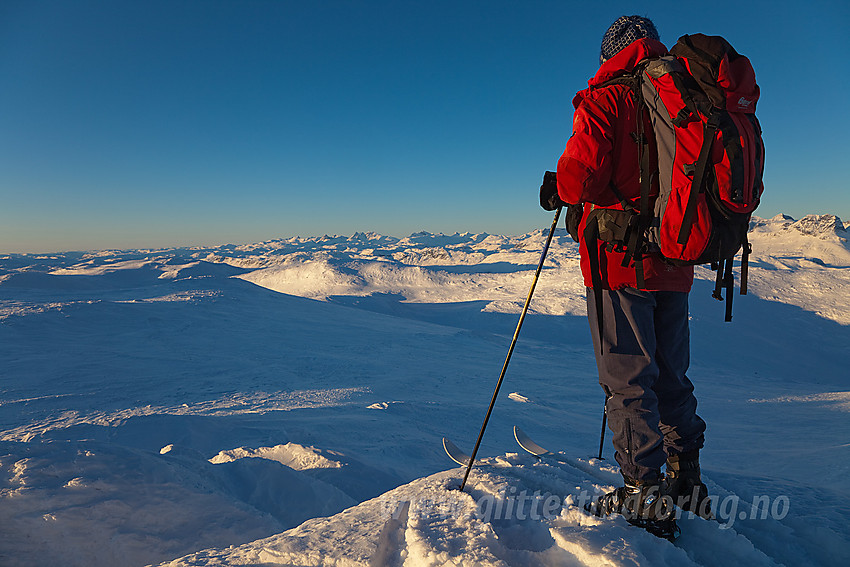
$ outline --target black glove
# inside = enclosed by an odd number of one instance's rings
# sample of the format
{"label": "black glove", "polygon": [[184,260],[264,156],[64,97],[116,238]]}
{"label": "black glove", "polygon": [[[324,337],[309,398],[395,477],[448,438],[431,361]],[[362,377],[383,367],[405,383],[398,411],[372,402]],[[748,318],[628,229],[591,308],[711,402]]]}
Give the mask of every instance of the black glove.
{"label": "black glove", "polygon": [[540,204],[543,209],[549,211],[553,211],[558,208],[567,205],[559,197],[558,193],[556,172],[546,171],[544,174],[543,182],[540,188]]}
{"label": "black glove", "polygon": [[575,242],[579,242],[579,226],[581,222],[584,210],[583,204],[566,204],[566,227],[569,234]]}

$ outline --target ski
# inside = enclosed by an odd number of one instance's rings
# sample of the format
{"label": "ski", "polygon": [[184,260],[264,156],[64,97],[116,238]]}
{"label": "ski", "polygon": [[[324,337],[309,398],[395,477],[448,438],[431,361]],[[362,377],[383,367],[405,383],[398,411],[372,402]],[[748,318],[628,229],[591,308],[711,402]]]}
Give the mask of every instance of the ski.
{"label": "ski", "polygon": [[468,466],[471,457],[465,453],[447,438],[443,437],[442,441],[443,447],[447,455],[457,464],[463,466]]}
{"label": "ski", "polygon": [[546,459],[572,468],[589,475],[603,482],[609,483],[613,480],[610,474],[598,470],[590,464],[577,459],[570,458],[563,454],[548,450],[532,440],[530,436],[517,426],[513,426],[514,438],[522,449],[533,455],[540,460]]}
{"label": "ski", "polygon": [[545,456],[558,457],[554,453],[544,448],[535,442],[521,429],[517,426],[514,426],[513,430],[515,439],[522,449],[539,458]]}

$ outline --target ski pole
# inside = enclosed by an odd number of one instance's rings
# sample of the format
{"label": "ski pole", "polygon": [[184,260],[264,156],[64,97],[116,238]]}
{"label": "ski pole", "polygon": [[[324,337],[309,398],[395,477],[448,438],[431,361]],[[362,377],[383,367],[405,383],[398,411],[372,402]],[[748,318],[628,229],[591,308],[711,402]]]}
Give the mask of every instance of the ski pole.
{"label": "ski pole", "polygon": [[607,402],[611,395],[606,395],[606,396],[603,408],[603,416],[601,433],[600,440],[598,460],[603,460],[603,454],[604,440],[607,422]]}
{"label": "ski pole", "polygon": [[561,211],[561,207],[557,207],[555,215],[536,270],[535,275],[519,320],[491,400],[477,440],[469,460],[463,480],[459,490],[463,491],[481,443],[486,428],[496,401],[504,377],[526,315],[549,248],[552,240]]}

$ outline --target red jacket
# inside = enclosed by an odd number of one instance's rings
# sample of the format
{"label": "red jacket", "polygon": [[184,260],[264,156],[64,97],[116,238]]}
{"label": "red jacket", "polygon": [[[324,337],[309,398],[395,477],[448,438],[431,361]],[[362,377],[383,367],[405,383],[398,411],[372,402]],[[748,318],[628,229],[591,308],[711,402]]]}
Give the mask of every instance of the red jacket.
{"label": "red jacket", "polygon": [[[663,44],[651,39],[642,39],[631,44],[602,65],[597,73],[589,82],[589,88],[578,93],[574,99],[573,132],[558,163],[557,174],[559,198],[568,203],[585,203],[585,219],[592,205],[618,209],[622,208],[610,186],[612,182],[625,197],[637,203],[640,195],[639,147],[632,135],[636,133],[636,107],[630,88],[625,85],[613,85],[601,88],[594,88],[613,78],[631,72],[640,61],[646,58],[666,55],[667,51]],[[690,291],[693,280],[693,267],[675,267],[667,263],[657,254],[644,256],[645,289],[652,291]],[[622,267],[624,252],[607,252],[604,242],[599,241],[601,273],[607,289],[621,289],[627,287],[636,287],[636,274],[633,261],[628,267]],[[587,247],[584,237],[585,220],[580,228],[581,267],[586,287],[592,287]],[[657,163],[654,137],[650,135],[650,163]],[[648,117],[643,131],[651,133]],[[657,184],[652,190],[652,194],[657,194]]]}

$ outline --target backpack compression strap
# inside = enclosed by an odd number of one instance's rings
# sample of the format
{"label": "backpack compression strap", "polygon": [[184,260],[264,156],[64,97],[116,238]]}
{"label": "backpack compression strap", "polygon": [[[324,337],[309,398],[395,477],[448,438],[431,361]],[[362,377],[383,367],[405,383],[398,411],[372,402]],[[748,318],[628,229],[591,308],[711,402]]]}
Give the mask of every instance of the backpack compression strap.
{"label": "backpack compression strap", "polygon": [[686,207],[683,216],[680,230],[677,241],[681,245],[686,245],[690,235],[698,203],[698,194],[704,191],[705,176],[710,152],[719,124],[719,115],[712,112],[705,125],[703,143],[697,160]]}
{"label": "backpack compression strap", "polygon": [[712,269],[716,268],[716,277],[715,288],[711,296],[719,301],[723,300],[722,290],[725,286],[726,292],[726,306],[725,321],[729,323],[732,319],[732,307],[734,287],[733,264],[734,258],[725,258],[716,263],[712,263]]}

